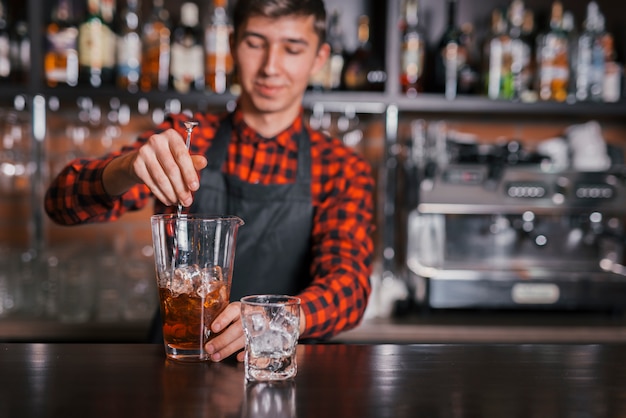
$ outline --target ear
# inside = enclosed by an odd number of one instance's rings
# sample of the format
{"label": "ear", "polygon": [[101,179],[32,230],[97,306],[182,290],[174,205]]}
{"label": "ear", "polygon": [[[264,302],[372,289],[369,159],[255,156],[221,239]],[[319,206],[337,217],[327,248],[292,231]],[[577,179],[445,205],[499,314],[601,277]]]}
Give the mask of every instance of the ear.
{"label": "ear", "polygon": [[319,47],[312,67],[310,73],[312,75],[318,72],[324,66],[330,55],[330,46],[328,43],[324,43]]}

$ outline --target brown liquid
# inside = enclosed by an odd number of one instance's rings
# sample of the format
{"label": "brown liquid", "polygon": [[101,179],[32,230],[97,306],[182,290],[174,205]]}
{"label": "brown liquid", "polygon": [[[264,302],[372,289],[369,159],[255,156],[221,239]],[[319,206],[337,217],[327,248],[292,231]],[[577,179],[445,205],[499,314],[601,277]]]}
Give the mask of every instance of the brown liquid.
{"label": "brown liquid", "polygon": [[159,293],[161,308],[161,312],[163,316],[163,333],[165,342],[171,346],[182,350],[191,349],[197,349],[199,340],[202,345],[216,335],[210,331],[210,326],[213,321],[229,303],[227,284],[218,282],[211,285],[215,287],[203,298],[195,294],[181,294],[174,296],[168,288],[159,287]]}

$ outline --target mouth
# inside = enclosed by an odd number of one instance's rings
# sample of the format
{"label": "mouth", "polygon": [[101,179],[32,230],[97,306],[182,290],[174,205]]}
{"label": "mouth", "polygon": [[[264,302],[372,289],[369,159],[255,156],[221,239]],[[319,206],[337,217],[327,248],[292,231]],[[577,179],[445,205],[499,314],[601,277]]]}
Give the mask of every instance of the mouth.
{"label": "mouth", "polygon": [[278,85],[274,85],[263,83],[256,83],[255,86],[255,90],[261,95],[266,97],[270,97],[274,96],[279,93],[282,88],[282,86]]}

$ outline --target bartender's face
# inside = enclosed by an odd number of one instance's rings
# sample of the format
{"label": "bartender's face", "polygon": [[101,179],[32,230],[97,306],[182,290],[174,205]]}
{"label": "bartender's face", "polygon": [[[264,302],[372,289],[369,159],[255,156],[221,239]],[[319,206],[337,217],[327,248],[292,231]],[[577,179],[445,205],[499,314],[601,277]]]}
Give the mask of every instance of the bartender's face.
{"label": "bartender's face", "polygon": [[309,77],[323,66],[328,56],[328,46],[323,44],[320,48],[318,35],[314,32],[314,16],[289,16],[277,18],[269,18],[261,16],[253,16],[239,28],[237,38],[233,40],[233,53],[237,66],[242,89],[241,102],[244,111],[260,113],[285,113],[289,118],[300,109],[302,98],[307,86]]}

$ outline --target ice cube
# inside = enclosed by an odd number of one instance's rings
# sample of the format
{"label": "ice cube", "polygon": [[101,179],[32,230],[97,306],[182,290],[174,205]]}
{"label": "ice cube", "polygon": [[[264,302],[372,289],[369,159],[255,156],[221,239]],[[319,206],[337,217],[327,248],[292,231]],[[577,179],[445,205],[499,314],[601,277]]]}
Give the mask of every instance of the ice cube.
{"label": "ice cube", "polygon": [[291,335],[283,331],[273,330],[270,329],[257,336],[252,339],[252,348],[255,353],[282,353],[280,354],[289,353],[294,345],[294,341]]}
{"label": "ice cube", "polygon": [[192,294],[194,291],[194,284],[200,276],[200,271],[198,265],[188,265],[190,266],[181,267],[177,268],[174,273],[174,277],[171,284],[171,291],[175,294]]}
{"label": "ice cube", "polygon": [[275,312],[270,321],[270,328],[277,331],[285,331],[291,334],[296,330],[299,329],[299,321],[297,316],[285,310],[280,310]]}
{"label": "ice cube", "polygon": [[263,332],[266,327],[267,320],[264,314],[262,313],[255,313],[249,318],[249,322],[251,325],[251,331],[254,333],[258,333]]}
{"label": "ice cube", "polygon": [[[220,288],[224,287],[222,283],[218,281],[214,280],[208,281],[204,280],[197,288],[196,292],[199,296],[203,298],[210,295],[213,299],[217,296],[221,296],[221,294],[215,292],[218,291],[219,293]],[[219,300],[223,301],[227,300],[227,298],[220,298]]]}

